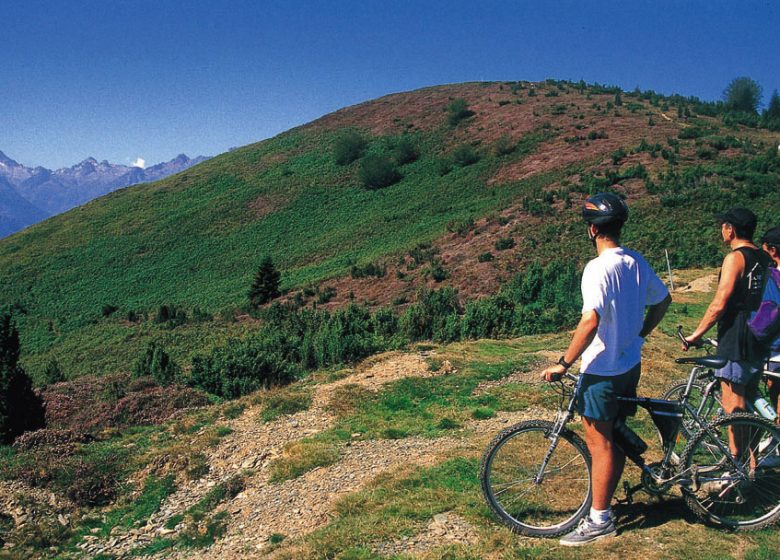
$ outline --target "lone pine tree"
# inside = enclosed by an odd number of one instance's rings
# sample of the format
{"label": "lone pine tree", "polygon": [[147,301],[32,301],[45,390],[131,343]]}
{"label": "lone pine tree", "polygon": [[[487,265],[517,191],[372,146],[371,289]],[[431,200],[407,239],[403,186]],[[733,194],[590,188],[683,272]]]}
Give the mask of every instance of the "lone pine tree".
{"label": "lone pine tree", "polygon": [[265,256],[262,260],[249,293],[250,304],[256,308],[280,296],[279,286],[280,280],[280,274],[275,267],[270,256]]}

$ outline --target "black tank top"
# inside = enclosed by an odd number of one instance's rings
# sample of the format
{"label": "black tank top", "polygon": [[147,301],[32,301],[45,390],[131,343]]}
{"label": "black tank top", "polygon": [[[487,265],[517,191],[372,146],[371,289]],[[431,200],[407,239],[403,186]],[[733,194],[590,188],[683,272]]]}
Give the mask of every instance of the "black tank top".
{"label": "black tank top", "polygon": [[768,258],[762,250],[749,247],[741,247],[735,250],[743,254],[745,265],[743,276],[738,280],[734,290],[727,304],[726,311],[717,324],[718,338],[717,355],[733,361],[756,361],[762,359],[767,350],[758,344],[747,328],[747,321],[751,312],[757,310],[761,302],[768,266]]}

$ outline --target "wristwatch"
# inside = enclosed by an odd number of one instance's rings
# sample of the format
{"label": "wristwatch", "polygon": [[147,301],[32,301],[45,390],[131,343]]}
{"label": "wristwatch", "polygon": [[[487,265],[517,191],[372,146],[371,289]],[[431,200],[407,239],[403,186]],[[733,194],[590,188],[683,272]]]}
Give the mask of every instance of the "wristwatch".
{"label": "wristwatch", "polygon": [[573,364],[569,363],[565,361],[565,355],[562,355],[559,359],[557,363],[557,364],[562,366],[567,370],[571,368]]}

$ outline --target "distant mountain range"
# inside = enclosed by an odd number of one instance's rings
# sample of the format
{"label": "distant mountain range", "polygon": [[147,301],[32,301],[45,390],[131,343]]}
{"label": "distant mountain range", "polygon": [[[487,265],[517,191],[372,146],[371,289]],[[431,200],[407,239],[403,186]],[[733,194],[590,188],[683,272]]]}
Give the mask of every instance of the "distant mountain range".
{"label": "distant mountain range", "polygon": [[118,189],[132,185],[159,180],[179,172],[208,159],[202,156],[192,159],[182,154],[169,161],[146,168],[112,164],[107,161],[99,162],[93,158],[89,158],[72,167],[52,170],[41,167],[30,168],[18,163],[0,151],[0,238],[4,237],[51,216],[58,214]]}

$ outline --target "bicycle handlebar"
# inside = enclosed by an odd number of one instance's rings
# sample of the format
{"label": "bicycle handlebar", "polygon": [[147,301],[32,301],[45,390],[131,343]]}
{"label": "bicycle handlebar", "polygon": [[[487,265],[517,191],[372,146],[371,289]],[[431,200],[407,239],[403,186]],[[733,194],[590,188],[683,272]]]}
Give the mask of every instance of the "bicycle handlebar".
{"label": "bicycle handlebar", "polygon": [[689,343],[686,339],[683,333],[683,328],[681,324],[677,326],[676,334],[683,344],[685,351],[689,350],[691,346],[698,348],[707,347],[705,346],[717,347],[718,345],[717,341],[711,338],[702,337],[698,343]]}

